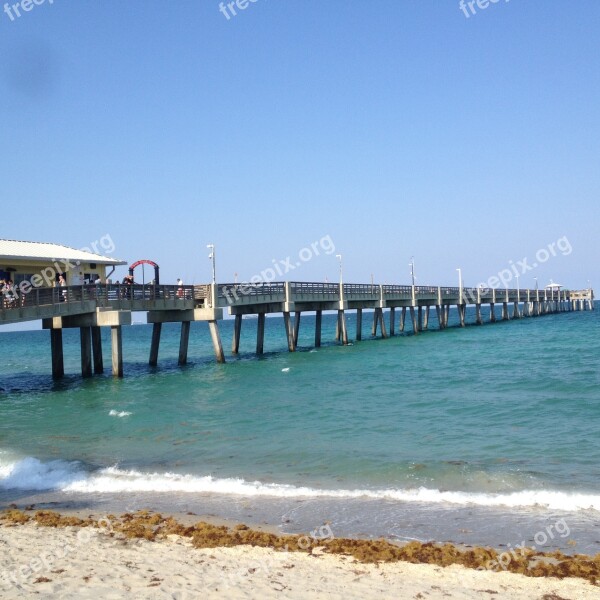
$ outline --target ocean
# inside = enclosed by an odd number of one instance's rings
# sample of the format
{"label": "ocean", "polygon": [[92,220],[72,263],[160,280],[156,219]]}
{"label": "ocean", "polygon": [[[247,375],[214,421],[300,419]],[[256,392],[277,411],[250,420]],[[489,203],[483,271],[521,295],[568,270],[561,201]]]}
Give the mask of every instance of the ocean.
{"label": "ocean", "polygon": [[[114,380],[110,373],[108,332],[104,332],[105,375],[81,379],[78,330],[67,330],[64,335],[66,377],[57,383],[51,380],[49,332],[41,331],[0,333],[0,508],[11,504],[58,508],[84,508],[109,512],[150,508],[167,513],[192,513],[273,525],[283,532],[308,532],[327,522],[335,536],[380,537],[400,541],[416,539],[504,547],[525,542],[541,549],[600,553],[600,318],[597,310],[458,328],[456,311],[451,312],[451,327],[439,332],[434,314],[428,332],[415,336],[409,332],[386,339],[370,339],[370,313],[363,314],[363,341],[344,347],[334,343],[336,315],[323,316],[323,347],[314,350],[314,316],[302,316],[298,353],[288,353],[281,315],[266,319],[265,355],[254,356],[256,320],[244,318],[240,354],[221,366],[215,362],[207,324],[192,324],[188,366],[178,367],[179,325],[164,325],[158,367],[148,367],[151,325],[124,328],[124,379]],[[219,323],[225,349],[230,349],[233,321]],[[355,336],[355,314],[348,313],[349,335]]]}

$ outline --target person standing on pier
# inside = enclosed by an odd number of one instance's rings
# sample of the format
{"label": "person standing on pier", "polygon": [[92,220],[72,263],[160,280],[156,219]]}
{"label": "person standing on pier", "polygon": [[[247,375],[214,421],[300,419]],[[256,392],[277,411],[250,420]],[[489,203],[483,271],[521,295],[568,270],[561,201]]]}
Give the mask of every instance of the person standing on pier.
{"label": "person standing on pier", "polygon": [[[66,281],[63,275],[61,274],[60,273],[58,280],[58,287],[60,288],[66,288]],[[61,295],[62,297],[62,301],[67,301],[67,298],[68,290],[64,289],[62,289]]]}

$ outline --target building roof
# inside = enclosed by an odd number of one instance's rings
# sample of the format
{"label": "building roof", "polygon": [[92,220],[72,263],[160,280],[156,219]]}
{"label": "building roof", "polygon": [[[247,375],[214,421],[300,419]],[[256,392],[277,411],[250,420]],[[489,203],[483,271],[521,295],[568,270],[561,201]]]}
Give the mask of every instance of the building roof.
{"label": "building roof", "polygon": [[95,263],[106,265],[124,265],[128,262],[112,258],[84,250],[80,250],[59,244],[40,242],[34,242],[0,239],[0,260],[4,262],[12,260],[39,260],[43,262],[49,262],[62,259],[77,262]]}

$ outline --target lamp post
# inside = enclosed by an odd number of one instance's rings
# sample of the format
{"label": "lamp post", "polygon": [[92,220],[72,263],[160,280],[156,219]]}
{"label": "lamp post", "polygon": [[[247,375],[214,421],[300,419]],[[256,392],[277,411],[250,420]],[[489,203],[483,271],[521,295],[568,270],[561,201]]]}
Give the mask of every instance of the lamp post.
{"label": "lamp post", "polygon": [[461,304],[462,306],[463,290],[462,272],[461,268],[457,268],[456,271],[458,272],[459,282],[459,304]]}
{"label": "lamp post", "polygon": [[217,302],[216,279],[215,249],[215,244],[207,244],[207,248],[211,251],[208,257],[212,262],[212,281],[211,302],[211,306],[215,309]]}
{"label": "lamp post", "polygon": [[519,275],[516,275],[517,287],[517,303],[516,307],[517,311],[517,316],[520,317],[519,305],[520,297],[520,290],[519,279]]}
{"label": "lamp post", "polygon": [[336,254],[336,258],[339,260],[340,276],[340,300],[342,301],[344,300],[343,295],[343,268],[342,255],[340,254]]}
{"label": "lamp post", "polygon": [[411,261],[409,265],[411,268],[411,275],[412,285],[414,288],[415,283],[414,268],[414,257],[411,257]]}
{"label": "lamp post", "polygon": [[215,284],[216,282],[216,275],[215,254],[215,245],[213,244],[207,244],[207,248],[211,250],[210,254],[209,254],[208,258],[212,260],[212,283]]}

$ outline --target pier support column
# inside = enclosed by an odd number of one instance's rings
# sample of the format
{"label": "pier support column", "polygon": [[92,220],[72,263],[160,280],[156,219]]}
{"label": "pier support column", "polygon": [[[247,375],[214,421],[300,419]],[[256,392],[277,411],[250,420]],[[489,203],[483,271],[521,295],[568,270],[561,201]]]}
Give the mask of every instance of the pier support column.
{"label": "pier support column", "polygon": [[187,364],[189,340],[190,327],[191,323],[190,321],[183,321],[181,324],[180,345],[179,352],[178,364],[183,365]]}
{"label": "pier support column", "polygon": [[315,327],[315,347],[320,347],[321,345],[322,320],[322,310],[316,310]]}
{"label": "pier support column", "polygon": [[519,306],[518,302],[514,302],[513,313],[513,318],[519,318],[521,317],[520,313]]}
{"label": "pier support column", "polygon": [[346,320],[345,315],[345,310],[338,310],[338,325],[342,342],[344,345],[348,345],[348,337]]}
{"label": "pier support column", "polygon": [[94,371],[95,374],[102,374],[104,371],[103,364],[102,347],[101,328],[97,326],[92,326],[91,328],[93,357]]}
{"label": "pier support column", "polygon": [[411,306],[412,307],[409,307],[412,324],[413,332],[414,335],[417,335],[419,330],[418,329],[418,325],[416,316],[415,311],[415,307]]}
{"label": "pier support column", "polygon": [[288,350],[291,352],[295,352],[294,335],[293,327],[292,325],[290,316],[290,312],[283,312],[284,326],[286,334],[288,346]]}
{"label": "pier support column", "polygon": [[91,336],[91,328],[89,327],[80,327],[81,358],[81,371],[83,377],[90,377],[92,374],[92,359]]}
{"label": "pier support column", "polygon": [[502,305],[502,320],[509,320],[508,308],[508,304],[507,302],[503,302]]}
{"label": "pier support column", "polygon": [[357,309],[356,318],[356,340],[358,341],[362,340],[362,309],[358,308],[360,309]]}
{"label": "pier support column", "polygon": [[294,324],[294,347],[297,348],[299,335],[299,331],[301,318],[301,313],[300,311],[296,311],[295,315]]}
{"label": "pier support column", "polygon": [[378,314],[378,319],[379,321],[382,338],[388,338],[387,334],[384,317],[383,312],[383,308],[379,308],[378,310],[377,308]]}
{"label": "pier support column", "polygon": [[400,326],[399,328],[401,332],[404,332],[405,328],[406,312],[406,307],[402,307],[401,311],[400,322]]}
{"label": "pier support column", "polygon": [[238,313],[235,317],[233,337],[232,344],[232,354],[236,355],[239,353],[239,349],[241,333],[242,321],[242,315]]}
{"label": "pier support column", "polygon": [[111,343],[112,365],[112,371],[113,377],[123,377],[123,363],[122,340],[122,326],[119,325],[115,326],[111,326]]}
{"label": "pier support column", "polygon": [[436,313],[438,321],[439,328],[441,331],[444,327],[442,315],[442,308],[439,304],[435,306],[436,310]]}
{"label": "pier support column", "polygon": [[64,375],[64,361],[63,348],[62,329],[50,329],[51,348],[52,368],[52,377],[55,379],[61,379]]}
{"label": "pier support column", "polygon": [[389,320],[390,336],[395,336],[395,308],[391,306],[390,311]]}
{"label": "pier support column", "polygon": [[150,366],[157,366],[159,349],[161,336],[162,327],[162,323],[154,323],[153,325],[151,345],[149,363]]}
{"label": "pier support column", "polygon": [[422,308],[420,305],[418,308],[418,330],[420,333],[423,329],[423,313]]}
{"label": "pier support column", "polygon": [[495,307],[494,303],[490,303],[490,322],[494,323],[496,322]]}
{"label": "pier support column", "polygon": [[372,336],[375,337],[377,333],[378,319],[378,310],[380,309],[375,308],[373,315]]}
{"label": "pier support column", "polygon": [[265,313],[259,313],[257,323],[257,333],[256,352],[258,355],[262,355],[264,350],[264,340],[265,320],[266,316]]}
{"label": "pier support column", "polygon": [[225,356],[223,350],[217,320],[209,320],[208,323],[216,358],[218,363],[225,363]]}
{"label": "pier support column", "polygon": [[481,325],[482,324],[481,305],[482,304],[476,304],[476,323],[477,325]]}
{"label": "pier support column", "polygon": [[445,307],[445,316],[444,321],[445,327],[448,327],[449,320],[450,306],[448,303]]}
{"label": "pier support column", "polygon": [[465,327],[465,315],[466,305],[461,305],[460,303],[457,307],[459,318],[460,327]]}
{"label": "pier support column", "polygon": [[430,306],[426,306],[425,309],[424,313],[423,328],[424,330],[428,330],[429,319],[430,311]]}

